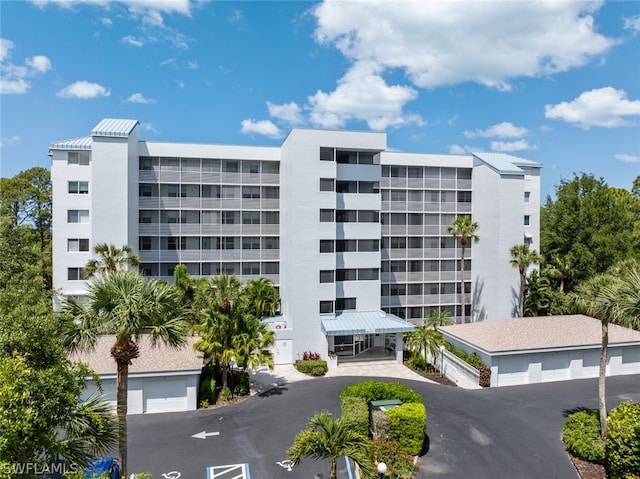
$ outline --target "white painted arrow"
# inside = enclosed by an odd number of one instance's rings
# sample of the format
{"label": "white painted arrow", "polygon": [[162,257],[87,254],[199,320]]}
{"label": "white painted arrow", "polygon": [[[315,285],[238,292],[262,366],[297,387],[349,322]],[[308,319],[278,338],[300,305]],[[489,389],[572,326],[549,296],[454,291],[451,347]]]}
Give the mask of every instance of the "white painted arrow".
{"label": "white painted arrow", "polygon": [[218,432],[210,432],[208,433],[204,431],[201,432],[193,435],[192,436],[192,437],[201,439],[205,439],[210,436],[217,436],[221,434]]}

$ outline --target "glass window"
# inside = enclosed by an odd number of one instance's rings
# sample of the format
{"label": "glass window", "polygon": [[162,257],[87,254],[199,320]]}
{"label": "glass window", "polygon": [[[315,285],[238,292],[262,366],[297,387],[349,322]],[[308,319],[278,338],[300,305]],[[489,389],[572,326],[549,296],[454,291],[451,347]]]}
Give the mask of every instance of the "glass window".
{"label": "glass window", "polygon": [[409,261],[409,271],[412,272],[422,272],[423,270],[423,264],[422,260],[413,260]]}
{"label": "glass window", "polygon": [[236,215],[237,211],[222,211],[222,224],[236,224],[237,220]]}
{"label": "glass window", "polygon": [[88,194],[89,190],[88,189],[88,181],[68,181],[68,194]]}
{"label": "glass window", "polygon": [[332,209],[320,209],[320,222],[334,222],[334,210]]}
{"label": "glass window", "polygon": [[358,163],[361,164],[374,164],[374,155],[375,154],[371,153],[360,152],[359,154]]}
{"label": "glass window", "polygon": [[68,280],[71,281],[77,280],[81,280],[85,279],[84,274],[83,268],[77,267],[71,267],[73,268],[68,268]]}
{"label": "glass window", "polygon": [[376,193],[376,195],[379,191],[379,182],[360,181],[359,183],[358,181],[358,189],[359,193],[368,194]]}
{"label": "glass window", "polygon": [[525,191],[524,194],[524,202],[526,203],[530,203],[531,199],[531,192]]}
{"label": "glass window", "polygon": [[524,218],[524,226],[530,226],[530,215],[525,215]]}
{"label": "glass window", "polygon": [[369,210],[361,210],[359,211],[358,212],[358,222],[363,223],[377,223],[379,220],[378,212],[377,211]]}
{"label": "glass window", "polygon": [[344,151],[338,150],[336,154],[336,162],[343,164],[357,164],[357,152],[351,151]]}
{"label": "glass window", "polygon": [[357,240],[336,240],[336,252],[353,252],[357,250]]}
{"label": "glass window", "polygon": [[320,147],[320,152],[319,156],[321,161],[334,161],[334,149],[332,148],[324,147]]}
{"label": "glass window", "polygon": [[262,270],[262,274],[268,274],[272,275],[279,274],[279,263],[277,262],[263,262],[261,265]]}
{"label": "glass window", "polygon": [[279,212],[275,211],[265,211],[267,212],[262,212],[263,225],[264,224],[279,224]]}
{"label": "glass window", "polygon": [[260,224],[260,218],[261,214],[260,211],[242,211],[242,224]]}
{"label": "glass window", "polygon": [[257,174],[259,173],[260,165],[258,162],[254,162],[244,161],[242,163],[242,169],[243,173]]}
{"label": "glass window", "polygon": [[409,190],[408,193],[408,200],[412,202],[422,202],[423,198],[423,192],[420,190]]}
{"label": "glass window", "polygon": [[422,225],[423,223],[423,215],[420,213],[409,213],[408,217],[409,221],[409,225]]}
{"label": "glass window", "polygon": [[80,252],[89,251],[89,239],[68,239],[68,252]]}
{"label": "glass window", "polygon": [[259,249],[260,249],[260,238],[258,237],[243,237],[242,240],[242,249],[246,250]]}
{"label": "glass window", "polygon": [[336,184],[336,192],[339,193],[357,193],[357,181],[337,181]]}
{"label": "glass window", "polygon": [[408,248],[413,249],[421,249],[423,244],[423,238],[421,237],[409,237],[408,240]]}
{"label": "glass window", "polygon": [[470,191],[458,191],[457,194],[457,201],[460,203],[471,203],[472,199],[472,192]]}
{"label": "glass window", "polygon": [[242,265],[242,274],[245,275],[259,275],[260,273],[260,263],[258,262],[243,262]]}
{"label": "glass window", "polygon": [[333,253],[334,251],[334,240],[320,240],[320,253]]}
{"label": "glass window", "polygon": [[328,178],[320,178],[320,191],[329,191],[333,192],[334,190],[334,179]]}
{"label": "glass window", "polygon": [[402,213],[391,213],[390,221],[391,225],[406,225],[406,214]]}
{"label": "glass window", "polygon": [[390,264],[390,268],[391,272],[406,272],[406,261],[391,261]]}
{"label": "glass window", "polygon": [[379,269],[375,268],[360,268],[362,269],[358,269],[358,279],[361,280],[378,280],[379,278]]}
{"label": "glass window", "polygon": [[279,249],[279,237],[263,237],[262,240],[262,247],[265,249]]}
{"label": "glass window", "polygon": [[363,252],[375,252],[379,251],[379,240],[366,240],[362,239],[364,240],[358,240],[358,251]]}
{"label": "glass window", "polygon": [[329,314],[334,312],[334,302],[332,301],[320,301],[319,304],[319,308],[320,314]]}
{"label": "glass window", "polygon": [[260,198],[260,187],[258,186],[243,186],[242,189],[242,197],[245,198]]}
{"label": "glass window", "polygon": [[79,164],[79,153],[77,152],[68,152],[67,155],[67,159],[68,165],[75,165]]}
{"label": "glass window", "polygon": [[139,249],[142,250],[151,250],[152,248],[152,237],[146,236],[143,236],[139,237]]}
{"label": "glass window", "polygon": [[262,164],[262,173],[265,174],[279,174],[279,162],[271,161],[263,161]]}
{"label": "glass window", "polygon": [[355,310],[356,308],[356,298],[337,298],[335,304],[336,309],[337,311],[346,310]]}
{"label": "glass window", "polygon": [[89,210],[68,210],[68,223],[89,223]]}
{"label": "glass window", "polygon": [[457,171],[458,179],[461,180],[471,180],[472,178],[472,169],[468,168],[458,168]]}
{"label": "glass window", "polygon": [[422,167],[408,167],[408,177],[411,178],[422,178],[423,176],[423,171]]}
{"label": "glass window", "polygon": [[238,173],[239,171],[239,162],[234,160],[224,160],[222,165],[223,167],[222,171],[225,172],[234,173]]}
{"label": "glass window", "polygon": [[422,284],[418,284],[414,283],[415,284],[408,284],[407,287],[407,294],[410,295],[422,295]]}
{"label": "glass window", "polygon": [[391,166],[390,169],[390,175],[391,177],[402,178],[406,178],[407,174],[407,168],[405,167],[401,167]]}
{"label": "glass window", "polygon": [[263,198],[268,199],[279,199],[279,187],[263,187]]}
{"label": "glass window", "polygon": [[390,242],[390,247],[393,249],[405,249],[406,247],[406,238],[404,237],[391,237]]}
{"label": "glass window", "polygon": [[402,202],[406,201],[406,190],[391,190],[390,193],[390,200],[393,201],[398,201]]}
{"label": "glass window", "polygon": [[139,196],[142,197],[149,197],[153,196],[153,185],[151,184],[139,184]]}
{"label": "glass window", "polygon": [[320,272],[319,279],[320,283],[333,283],[334,281],[334,271],[332,270],[321,270]]}
{"label": "glass window", "polygon": [[357,270],[355,269],[337,269],[336,272],[336,281],[355,281],[357,278]]}

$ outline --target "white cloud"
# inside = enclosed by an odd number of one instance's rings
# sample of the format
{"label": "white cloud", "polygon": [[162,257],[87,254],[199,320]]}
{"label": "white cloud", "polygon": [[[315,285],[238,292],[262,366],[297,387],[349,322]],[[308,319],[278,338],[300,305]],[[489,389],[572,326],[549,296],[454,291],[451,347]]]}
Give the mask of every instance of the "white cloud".
{"label": "white cloud", "polygon": [[23,65],[17,65],[10,61],[11,57],[11,50],[15,47],[11,40],[0,38],[0,94],[24,94],[31,88],[30,78],[46,72],[51,69],[51,62],[46,56],[40,55],[36,55],[25,59]]}
{"label": "white cloud", "polygon": [[17,143],[20,139],[21,138],[17,135],[13,135],[13,136],[6,138],[4,138],[0,139],[0,147],[3,147],[11,145]]}
{"label": "white cloud", "polygon": [[534,149],[526,140],[517,140],[515,141],[509,141],[505,142],[501,141],[491,141],[491,151],[509,152],[527,150]]}
{"label": "white cloud", "polygon": [[145,98],[143,94],[138,92],[137,93],[133,93],[127,100],[127,102],[133,103],[148,104],[152,104],[156,103],[156,100],[154,99]]}
{"label": "white cloud", "polygon": [[606,52],[616,42],[598,33],[591,14],[600,7],[601,2],[419,2],[412,3],[378,0],[369,2],[324,2],[312,11],[319,22],[314,36],[321,43],[335,46],[347,57],[356,63],[362,61],[374,62],[384,69],[401,69],[414,85],[426,88],[472,81],[491,87],[508,89],[510,80],[522,76],[538,76],[561,72],[586,64],[589,60]]}
{"label": "white cloud", "polygon": [[615,157],[615,159],[625,162],[630,163],[640,163],[640,156],[636,156],[628,154],[617,154],[613,156]]}
{"label": "white cloud", "polygon": [[337,88],[331,94],[320,91],[308,98],[311,111],[310,120],[314,125],[326,128],[341,128],[350,120],[363,120],[372,130],[383,130],[390,127],[398,127],[413,123],[420,125],[424,123],[420,115],[404,114],[403,107],[410,101],[417,97],[417,93],[414,89],[407,86],[397,85],[389,86],[375,69],[375,65],[360,62],[352,66],[343,78],[339,79]]}
{"label": "white cloud", "polygon": [[635,33],[640,32],[640,15],[635,15],[637,16],[629,17],[624,19],[624,28],[627,29],[631,30]]}
{"label": "white cloud", "polygon": [[110,18],[106,17],[104,17],[100,19],[100,22],[105,26],[109,28],[110,28],[113,26],[113,22]]}
{"label": "white cloud", "polygon": [[155,133],[159,133],[159,131],[155,129],[155,128],[152,123],[141,123],[141,129],[145,131],[149,131]]}
{"label": "white cloud", "polygon": [[467,149],[465,147],[455,144],[449,146],[449,153],[455,155],[463,155],[468,153]]}
{"label": "white cloud", "polygon": [[467,138],[519,138],[528,134],[528,130],[523,127],[518,127],[509,122],[503,122],[491,126],[484,130],[465,131],[464,134]]}
{"label": "white cloud", "polygon": [[161,66],[172,65],[175,67],[177,67],[177,62],[176,58],[169,58],[165,60],[163,60],[160,64]]}
{"label": "white cloud", "polygon": [[227,18],[229,22],[237,22],[241,20],[243,16],[242,11],[238,10],[239,9],[235,9],[231,11]]}
{"label": "white cloud", "polygon": [[592,127],[614,128],[631,124],[629,117],[640,116],[640,100],[628,100],[625,91],[615,89],[611,87],[605,87],[584,92],[570,102],[562,102],[557,105],[545,105],[545,114],[546,118],[562,120],[585,129]]}
{"label": "white cloud", "polygon": [[189,61],[187,64],[187,68],[190,69],[199,69],[199,64],[197,60],[192,60],[194,61]]}
{"label": "white cloud", "polygon": [[284,121],[294,125],[298,125],[304,123],[304,120],[301,113],[301,108],[294,102],[277,105],[267,101],[267,105],[270,116]]}
{"label": "white cloud", "polygon": [[122,38],[123,43],[129,44],[134,46],[139,47],[143,46],[146,43],[142,40],[138,39],[132,35],[128,35]]}
{"label": "white cloud", "polygon": [[110,97],[110,90],[99,84],[85,81],[78,81],[69,85],[58,92],[57,96],[64,98],[90,99],[102,96]]}
{"label": "white cloud", "polygon": [[269,137],[275,139],[281,138],[284,136],[282,132],[275,124],[268,120],[254,121],[256,120],[243,120],[241,123],[242,127],[240,132],[247,134],[257,134]]}
{"label": "white cloud", "polygon": [[[191,8],[191,4],[190,0],[121,0],[117,3],[125,4],[131,11],[141,11],[150,10],[159,11],[167,13],[177,13],[190,16]],[[56,5],[62,8],[73,9],[83,4],[101,6],[108,9],[115,2],[112,0],[31,0],[32,3],[42,8],[50,4]]]}

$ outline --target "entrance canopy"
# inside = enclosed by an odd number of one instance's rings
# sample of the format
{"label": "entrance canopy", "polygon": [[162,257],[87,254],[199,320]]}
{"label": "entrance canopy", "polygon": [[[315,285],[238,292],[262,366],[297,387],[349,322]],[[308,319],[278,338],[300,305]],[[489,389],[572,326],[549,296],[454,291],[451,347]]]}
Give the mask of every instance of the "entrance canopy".
{"label": "entrance canopy", "polygon": [[414,331],[416,326],[395,315],[381,311],[353,311],[349,310],[337,313],[335,319],[327,319],[322,321],[321,330],[327,336],[335,336],[361,334],[402,333]]}

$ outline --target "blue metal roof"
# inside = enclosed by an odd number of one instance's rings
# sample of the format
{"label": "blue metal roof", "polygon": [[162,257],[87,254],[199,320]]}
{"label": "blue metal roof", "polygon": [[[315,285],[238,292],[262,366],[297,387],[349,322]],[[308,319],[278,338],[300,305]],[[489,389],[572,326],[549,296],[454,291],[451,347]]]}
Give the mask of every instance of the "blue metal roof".
{"label": "blue metal roof", "polygon": [[324,334],[328,336],[359,334],[370,334],[408,332],[415,330],[415,326],[395,315],[379,311],[344,311],[340,313],[337,313],[335,319],[331,319],[323,320],[321,329]]}
{"label": "blue metal roof", "polygon": [[103,119],[92,131],[92,136],[109,137],[127,137],[139,122],[137,120],[127,119]]}
{"label": "blue metal roof", "polygon": [[66,150],[91,150],[92,144],[92,138],[89,136],[72,139],[59,141],[51,144],[49,149]]}
{"label": "blue metal roof", "polygon": [[525,172],[519,167],[542,167],[540,163],[535,162],[511,155],[502,153],[488,152],[472,152],[473,156],[485,163],[492,168],[502,174],[511,174],[524,176]]}

